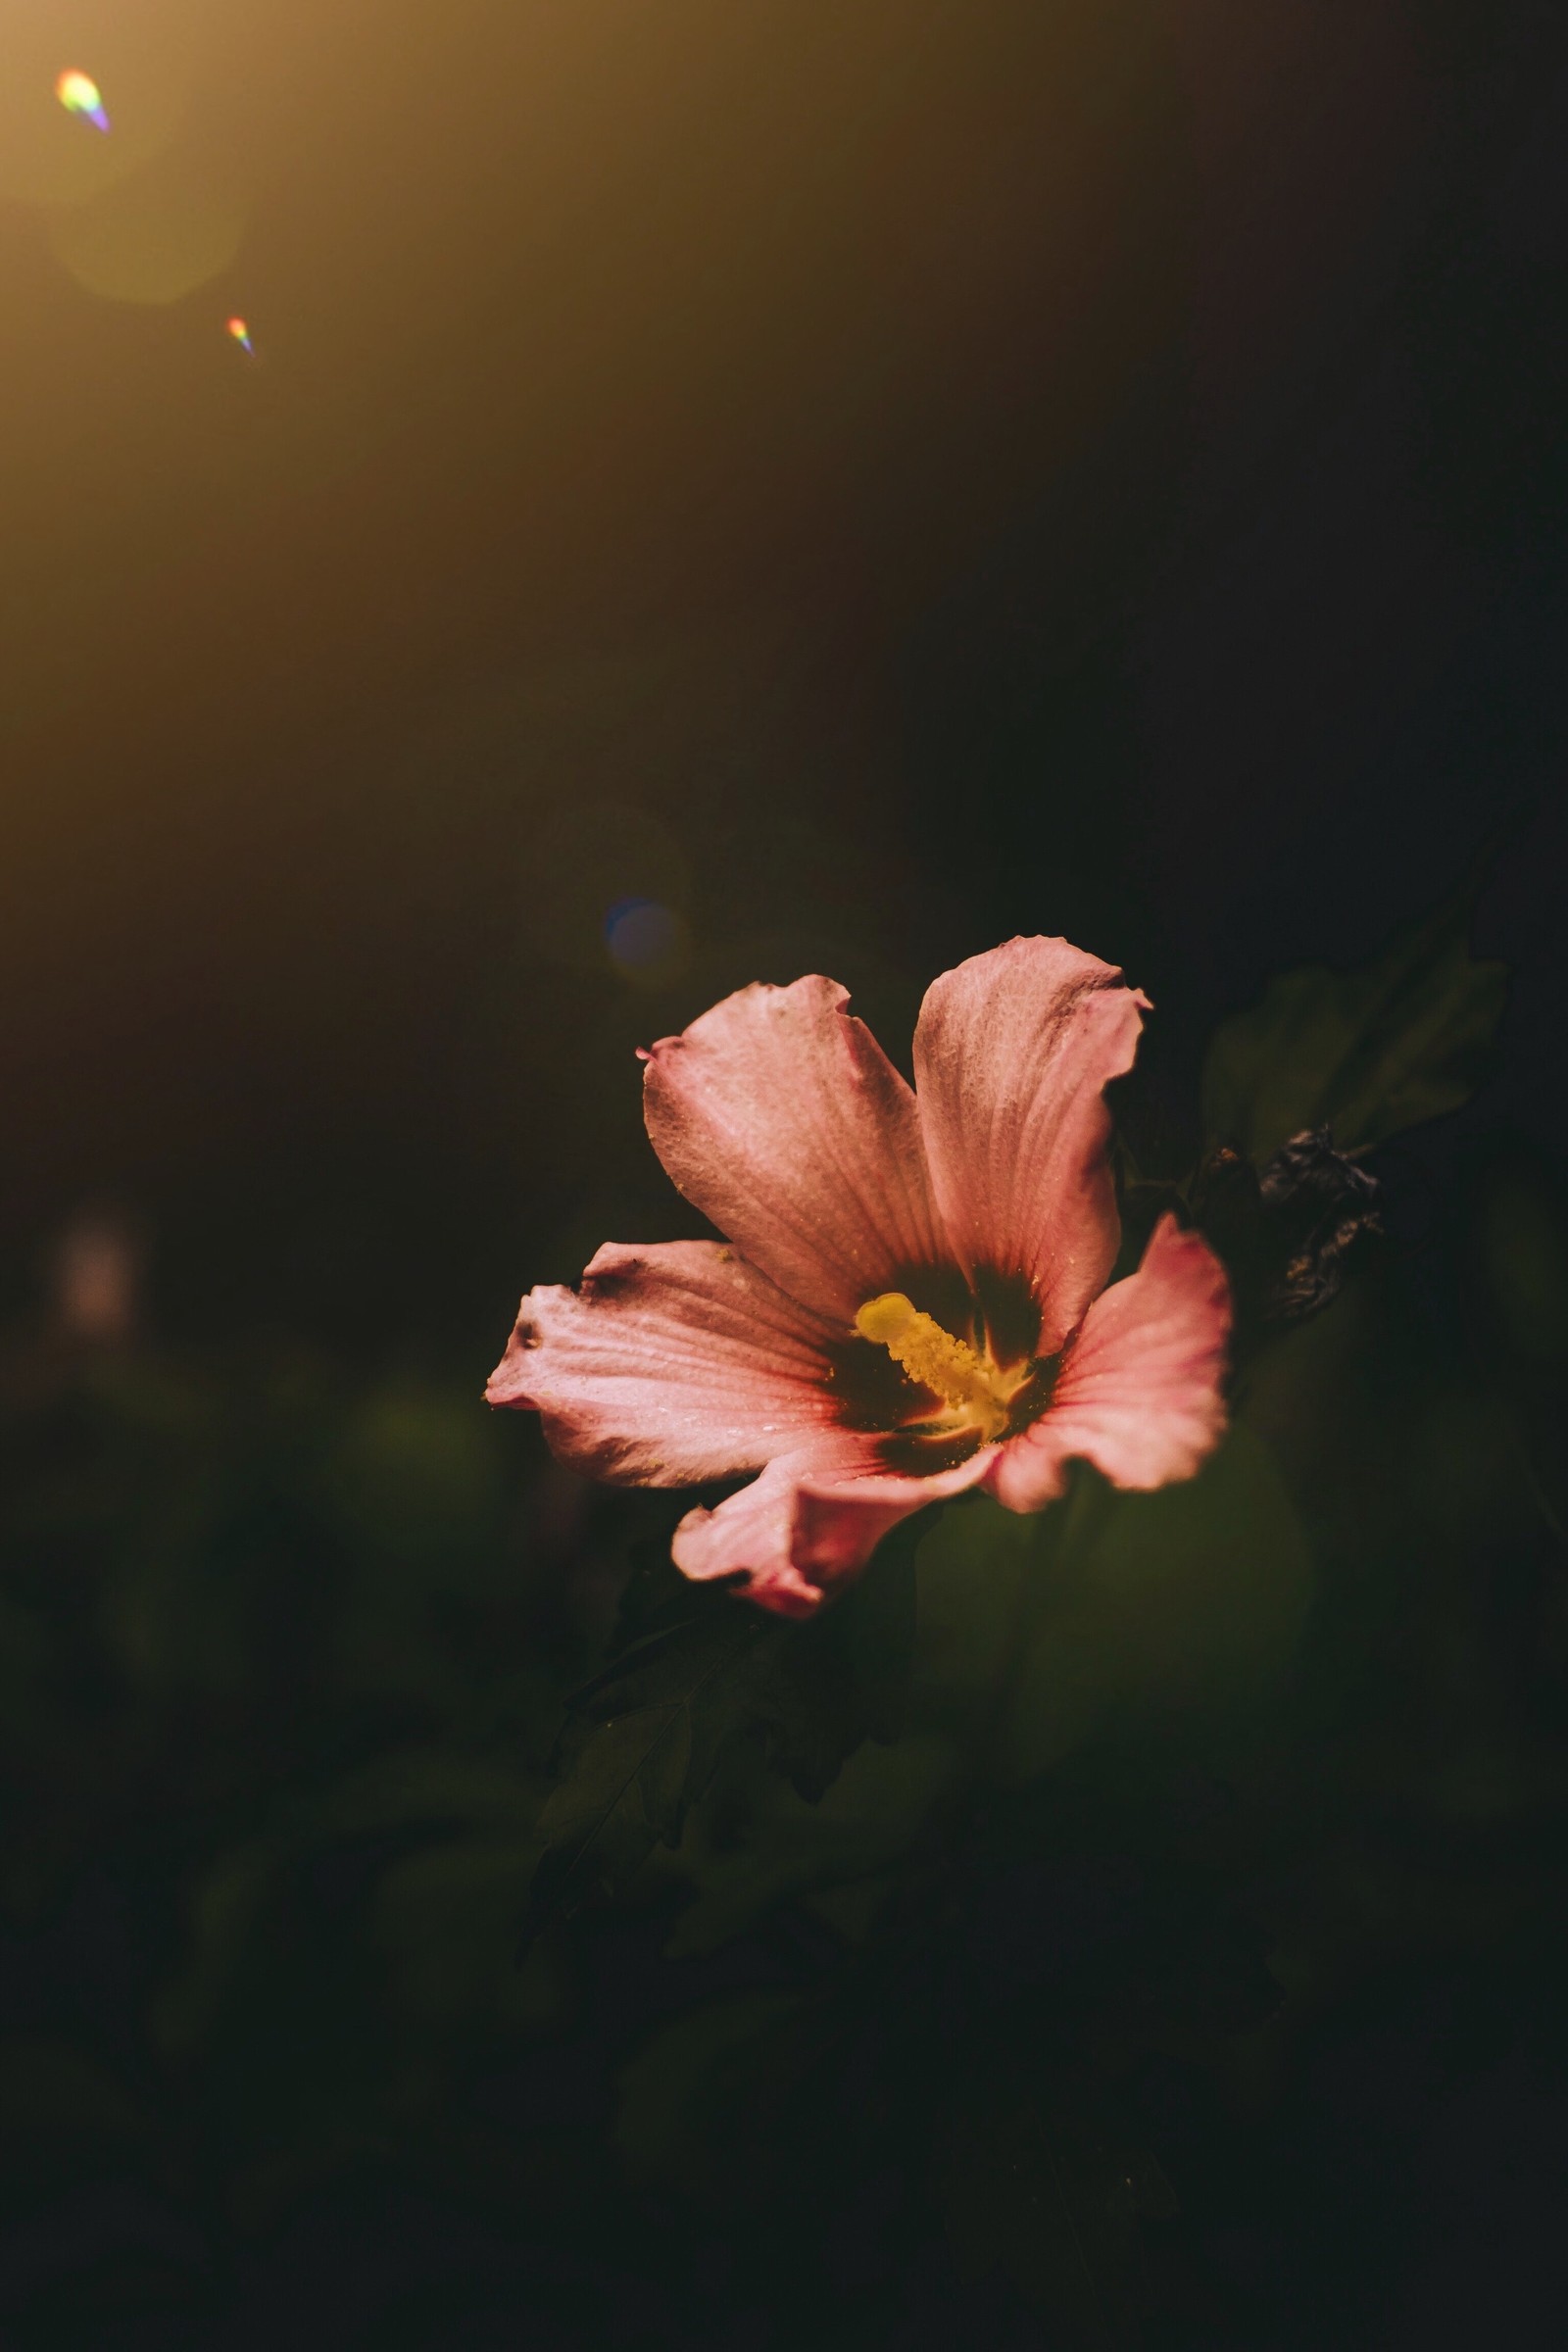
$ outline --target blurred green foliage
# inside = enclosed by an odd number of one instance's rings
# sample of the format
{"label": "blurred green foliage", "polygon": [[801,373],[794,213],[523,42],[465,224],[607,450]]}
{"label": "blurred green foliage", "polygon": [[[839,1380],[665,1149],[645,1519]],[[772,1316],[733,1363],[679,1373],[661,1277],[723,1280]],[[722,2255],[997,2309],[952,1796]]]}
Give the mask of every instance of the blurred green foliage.
{"label": "blurred green foliage", "polygon": [[577,1906],[595,1886],[614,1894],[626,1886],[657,1843],[679,1846],[689,1810],[706,1793],[733,1742],[752,1734],[765,1739],[769,1761],[808,1801],[818,1799],[864,1738],[895,1739],[903,1725],[903,1696],[915,1626],[910,1536],[900,1534],[883,1545],[877,1577],[864,1579],[833,1608],[804,1627],[737,1606],[730,1595],[693,1591],[659,1554],[645,1561],[628,1593],[623,1621],[646,1629],[573,1695],[557,1781],[538,1821],[544,1850],[532,1888],[527,1932]]}
{"label": "blurred green foliage", "polygon": [[[107,2180],[141,2178],[195,2223],[204,2255],[173,2303],[200,2297],[200,2271],[235,2232],[264,2227],[308,2185],[383,2149],[441,2097],[473,2049],[554,2015],[561,1990],[549,1956],[515,1969],[519,1893],[531,1865],[550,1721],[593,1636],[560,1612],[529,1538],[529,1491],[514,1447],[471,1396],[417,1379],[365,1386],[304,1357],[220,1363],[74,1351],[41,1339],[14,1343],[4,1367],[4,1755],[8,1817],[0,1866],[8,2011],[0,2073],[0,2118],[17,2204],[78,2199]],[[116,2324],[85,2281],[40,2340]]]}
{"label": "blurred green foliage", "polygon": [[1474,890],[1467,888],[1398,934],[1366,968],[1342,974],[1311,966],[1275,977],[1256,1008],[1224,1022],[1212,1040],[1202,1078],[1202,1110],[1207,1134],[1240,1145],[1260,1165],[1302,1129],[1329,1129],[1339,1150],[1355,1154],[1464,1103],[1485,1072],[1502,1008],[1507,974],[1500,963],[1474,960],[1467,944]]}

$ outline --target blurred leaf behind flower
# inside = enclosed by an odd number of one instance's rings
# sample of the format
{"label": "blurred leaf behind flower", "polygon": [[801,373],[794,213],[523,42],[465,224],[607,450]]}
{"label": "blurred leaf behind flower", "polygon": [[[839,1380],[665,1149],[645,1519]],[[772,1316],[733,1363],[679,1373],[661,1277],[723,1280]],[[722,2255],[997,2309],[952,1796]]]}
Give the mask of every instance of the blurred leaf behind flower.
{"label": "blurred leaf behind flower", "polygon": [[1460,1107],[1484,1076],[1505,998],[1505,966],[1472,958],[1467,942],[1474,890],[1465,884],[1427,916],[1402,928],[1367,966],[1342,975],[1314,965],[1282,974],[1270,983],[1257,1006],[1221,1024],[1210,1046],[1201,1081],[1204,1132],[1239,1144],[1260,1167],[1293,1137],[1306,1130],[1329,1129],[1340,1152],[1361,1153],[1404,1130]]}
{"label": "blurred leaf behind flower", "polygon": [[[658,1841],[678,1846],[689,1808],[704,1795],[730,1744],[751,1734],[766,1739],[769,1760],[804,1797],[817,1799],[864,1738],[895,1739],[902,1724],[902,1689],[913,1638],[912,1536],[900,1531],[884,1547],[877,1569],[817,1619],[802,1627],[743,1608],[727,1593],[685,1588],[667,1571],[677,1591],[654,1623],[573,1696],[563,1741],[563,1772],[539,1819],[542,1852],[530,1894],[526,1935],[579,1904],[594,1886],[619,1893]],[[643,1597],[633,1590],[633,1623]],[[667,1582],[650,1562],[654,1582]]]}

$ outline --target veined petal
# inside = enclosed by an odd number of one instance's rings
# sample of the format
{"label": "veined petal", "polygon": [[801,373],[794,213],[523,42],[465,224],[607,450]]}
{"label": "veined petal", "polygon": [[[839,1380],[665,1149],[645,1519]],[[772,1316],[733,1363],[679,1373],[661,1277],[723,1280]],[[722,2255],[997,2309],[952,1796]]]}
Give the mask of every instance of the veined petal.
{"label": "veined petal", "polygon": [[699,1581],[744,1574],[744,1596],[787,1617],[810,1615],[830,1591],[858,1574],[885,1534],[920,1508],[979,1483],[996,1455],[989,1447],[956,1469],[925,1478],[845,1474],[825,1477],[799,1455],[776,1458],[756,1482],[711,1510],[694,1509],[679,1525],[672,1545],[673,1562],[689,1577]]}
{"label": "veined petal", "polygon": [[1119,971],[1058,939],[1017,938],[939,977],[925,996],[913,1044],[918,1104],[931,1184],[954,1253],[971,1274],[986,1268],[1025,1277],[1042,1309],[1039,1354],[1055,1354],[1105,1282],[1118,1248],[1119,1226],[1106,1149],[1110,1124],[1102,1090],[1132,1065],[1147,998],[1122,984]]}
{"label": "veined petal", "polygon": [[723,1001],[682,1033],[652,1048],[645,1078],[645,1113],[650,1139],[676,1186],[761,1271],[793,1297],[848,1327],[862,1300],[899,1286],[904,1271],[945,1258],[931,1198],[914,1097],[862,1023],[844,1012],[848,992],[828,979],[811,975],[784,988],[756,983]]}
{"label": "veined petal", "polygon": [[1003,1503],[1017,1511],[1037,1510],[1061,1493],[1068,1459],[1082,1455],[1121,1488],[1150,1489],[1192,1476],[1220,1440],[1226,1419],[1222,1389],[1232,1307],[1225,1273],[1203,1240],[1166,1215],[1157,1223],[1138,1271],[1104,1291],[1092,1306],[1061,1366],[1050,1406],[1039,1422],[1003,1447],[987,1482]]}
{"label": "veined petal", "polygon": [[840,1428],[824,1345],[835,1337],[834,1327],[785,1296],[724,1244],[688,1242],[634,1248],[609,1244],[597,1252],[577,1289],[538,1288],[523,1299],[513,1339],[486,1391],[489,1402],[539,1410],[547,1439],[560,1459],[593,1477],[616,1483],[682,1486],[757,1468],[780,1452],[802,1453],[824,1468],[869,1460],[873,1439]]}

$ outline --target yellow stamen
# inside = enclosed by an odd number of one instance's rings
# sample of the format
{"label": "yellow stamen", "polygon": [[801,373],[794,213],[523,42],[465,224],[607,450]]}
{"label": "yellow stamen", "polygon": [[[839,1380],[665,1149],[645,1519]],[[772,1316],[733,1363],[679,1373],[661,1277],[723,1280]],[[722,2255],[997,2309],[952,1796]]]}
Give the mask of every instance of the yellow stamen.
{"label": "yellow stamen", "polygon": [[930,1389],[980,1430],[988,1441],[1000,1434],[1006,1423],[1011,1394],[1020,1383],[1001,1376],[966,1344],[953,1336],[931,1316],[916,1308],[905,1295],[891,1292],[864,1302],[858,1311],[855,1325],[859,1336],[885,1348],[910,1379]]}

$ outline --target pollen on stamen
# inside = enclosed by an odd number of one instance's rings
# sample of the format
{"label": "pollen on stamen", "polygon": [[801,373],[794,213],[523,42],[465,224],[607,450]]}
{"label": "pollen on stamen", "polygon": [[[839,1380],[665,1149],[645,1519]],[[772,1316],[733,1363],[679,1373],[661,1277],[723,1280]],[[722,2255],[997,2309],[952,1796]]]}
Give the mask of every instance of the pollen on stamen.
{"label": "pollen on stamen", "polygon": [[857,1313],[856,1324],[860,1336],[890,1348],[905,1339],[920,1321],[931,1322],[931,1318],[921,1316],[905,1294],[892,1293],[882,1295],[863,1303]]}
{"label": "pollen on stamen", "polygon": [[954,1408],[961,1409],[989,1438],[1000,1434],[1008,1416],[1008,1394],[1000,1378],[968,1345],[954,1336],[901,1293],[889,1293],[864,1302],[855,1316],[858,1336],[884,1348],[911,1380],[933,1391]]}

